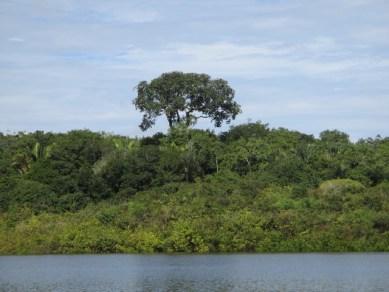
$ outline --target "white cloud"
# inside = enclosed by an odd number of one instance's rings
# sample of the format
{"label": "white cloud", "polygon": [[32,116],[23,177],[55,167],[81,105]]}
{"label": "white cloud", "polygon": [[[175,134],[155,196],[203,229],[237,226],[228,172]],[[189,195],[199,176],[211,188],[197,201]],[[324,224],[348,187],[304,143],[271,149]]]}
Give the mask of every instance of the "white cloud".
{"label": "white cloud", "polygon": [[360,96],[338,95],[318,96],[311,96],[303,98],[295,98],[291,97],[287,98],[265,98],[257,100],[253,103],[248,102],[246,105],[246,111],[253,114],[259,112],[263,115],[268,116],[272,116],[276,115],[281,116],[313,115],[320,116],[327,116],[343,114],[360,114],[365,115],[368,113],[378,116],[389,116],[386,109],[389,108],[389,96]]}
{"label": "white cloud", "polygon": [[9,40],[7,41],[19,43],[26,41],[22,38],[18,37],[12,37],[7,39]]}
{"label": "white cloud", "polygon": [[364,28],[354,33],[353,36],[356,39],[367,43],[367,45],[371,46],[377,43],[380,44],[388,45],[389,43],[389,27],[385,27],[381,26],[379,27],[374,27]]}
{"label": "white cloud", "polygon": [[150,9],[150,5],[141,5],[131,1],[103,1],[101,2],[97,1],[93,1],[88,7],[89,10],[97,14],[98,20],[103,21],[123,23],[146,23],[153,22],[159,18],[159,14],[156,10]]}
{"label": "white cloud", "polygon": [[167,45],[165,49],[153,50],[144,50],[134,47],[130,48],[127,54],[120,57],[127,62],[114,67],[119,68],[129,68],[156,74],[165,71],[178,70],[185,71],[206,72],[220,76],[240,77],[249,79],[262,78],[270,78],[286,76],[303,76],[311,78],[331,79],[338,78],[348,79],[357,77],[359,72],[365,73],[376,69],[389,67],[389,59],[355,54],[351,54],[333,39],[321,37],[302,44],[279,43],[241,44],[226,42],[206,43],[202,44],[192,43],[178,43]]}
{"label": "white cloud", "polygon": [[330,51],[336,51],[340,49],[340,47],[338,43],[333,38],[329,37],[325,37],[321,36],[323,37],[318,37],[314,38],[311,42],[304,43],[302,47],[312,52],[323,53]]}
{"label": "white cloud", "polygon": [[262,29],[267,29],[282,28],[286,26],[291,24],[291,20],[289,18],[285,17],[270,17],[262,18],[262,17],[257,19],[252,22],[252,26],[257,29],[264,30]]}
{"label": "white cloud", "polygon": [[226,42],[221,42],[217,43],[200,44],[186,43],[179,43],[168,46],[167,48],[172,50],[179,54],[188,56],[201,61],[219,60],[220,61],[242,58],[260,56],[274,56],[283,55],[290,53],[290,49],[281,46],[277,47],[277,44],[248,45],[242,45]]}
{"label": "white cloud", "polygon": [[131,13],[120,11],[122,10],[118,10],[113,12],[112,13],[112,19],[121,22],[145,23],[152,22],[153,22],[158,19],[158,15],[160,15],[155,11],[147,11],[137,10],[131,12]]}

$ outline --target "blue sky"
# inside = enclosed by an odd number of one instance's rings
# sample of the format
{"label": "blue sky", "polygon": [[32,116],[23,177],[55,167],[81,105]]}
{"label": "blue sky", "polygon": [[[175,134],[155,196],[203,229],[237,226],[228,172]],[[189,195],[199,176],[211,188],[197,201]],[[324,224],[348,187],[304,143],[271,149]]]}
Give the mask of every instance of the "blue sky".
{"label": "blue sky", "polygon": [[[45,130],[50,131],[63,131],[86,128],[135,136],[144,135],[138,127],[141,117],[130,102],[136,94],[134,88],[139,81],[152,79],[164,72],[176,70],[187,72],[207,73],[214,77],[226,79],[236,91],[236,99],[242,106],[243,112],[233,124],[260,120],[274,127],[285,127],[316,135],[326,129],[337,129],[348,132],[354,140],[362,137],[389,136],[389,0],[341,0],[259,1],[243,0],[189,1],[170,0],[158,1],[0,0],[0,131],[4,132]],[[156,128],[146,134],[166,130],[166,122],[162,117]],[[202,121],[198,127],[212,127],[209,123]]]}

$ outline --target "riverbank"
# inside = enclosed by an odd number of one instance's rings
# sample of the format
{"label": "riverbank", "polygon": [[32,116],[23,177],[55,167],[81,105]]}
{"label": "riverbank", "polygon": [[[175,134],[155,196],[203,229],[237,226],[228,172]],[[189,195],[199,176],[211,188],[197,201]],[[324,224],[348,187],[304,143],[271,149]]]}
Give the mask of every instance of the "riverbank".
{"label": "riverbank", "polygon": [[[309,191],[305,196],[297,197],[290,187],[279,187],[263,189],[252,195],[243,194],[242,186],[230,180],[221,180],[216,176],[208,181],[175,184],[139,193],[130,200],[122,203],[106,202],[91,204],[79,211],[75,212],[34,214],[27,209],[4,213],[0,217],[0,254],[66,254],[89,253],[152,253],[167,252],[202,253],[225,252],[324,252],[389,251],[389,232],[385,230],[388,216],[386,212],[372,209],[367,204],[380,204],[379,198],[389,190],[387,184],[371,188],[357,187],[353,181],[335,180],[323,183],[319,188]],[[332,184],[328,190],[326,184]]]}

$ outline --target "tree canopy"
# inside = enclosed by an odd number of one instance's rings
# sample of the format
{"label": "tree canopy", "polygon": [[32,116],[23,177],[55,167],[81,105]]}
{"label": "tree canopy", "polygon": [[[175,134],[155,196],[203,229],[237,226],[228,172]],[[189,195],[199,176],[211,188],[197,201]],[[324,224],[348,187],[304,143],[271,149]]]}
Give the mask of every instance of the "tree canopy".
{"label": "tree canopy", "polygon": [[171,128],[178,123],[184,123],[188,126],[195,124],[199,118],[210,118],[216,127],[220,127],[225,120],[228,124],[232,120],[241,112],[240,105],[234,101],[235,91],[229,86],[228,82],[222,79],[212,79],[209,75],[205,74],[174,72],[165,73],[149,82],[145,81],[141,81],[137,86],[137,96],[133,101],[135,107],[143,113],[143,117],[140,127],[143,131],[151,128],[155,123],[158,116],[165,115]]}
{"label": "tree canopy", "polygon": [[283,128],[272,129],[266,124],[257,122],[238,125],[218,134],[208,130],[192,129],[183,125],[171,129],[165,134],[159,133],[143,138],[133,138],[81,130],[64,133],[47,133],[41,132],[0,135],[0,254],[158,252],[264,252],[389,251],[389,138],[376,137],[352,142],[345,133],[334,130],[321,132],[320,138]]}

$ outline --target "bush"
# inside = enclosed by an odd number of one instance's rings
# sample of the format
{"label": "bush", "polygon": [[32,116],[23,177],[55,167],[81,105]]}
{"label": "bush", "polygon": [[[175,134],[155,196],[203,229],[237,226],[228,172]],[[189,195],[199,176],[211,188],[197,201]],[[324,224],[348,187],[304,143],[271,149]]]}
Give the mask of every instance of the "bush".
{"label": "bush", "polygon": [[332,179],[334,180],[329,180],[322,183],[320,185],[318,189],[319,193],[324,196],[339,195],[341,195],[347,193],[358,193],[362,192],[365,188],[360,182],[349,179]]}
{"label": "bush", "polygon": [[318,194],[323,203],[323,207],[330,210],[335,211],[341,211],[345,209],[350,209],[354,208],[358,205],[361,205],[363,200],[362,195],[359,196],[356,194],[364,192],[365,188],[362,184],[356,181],[349,179],[336,179],[334,180],[329,180],[322,183],[319,187],[317,191]]}
{"label": "bush", "polygon": [[16,179],[13,183],[11,187],[8,192],[9,208],[20,208],[20,206],[24,206],[32,209],[37,212],[51,210],[53,210],[54,202],[56,196],[49,186],[35,181],[22,179]]}

